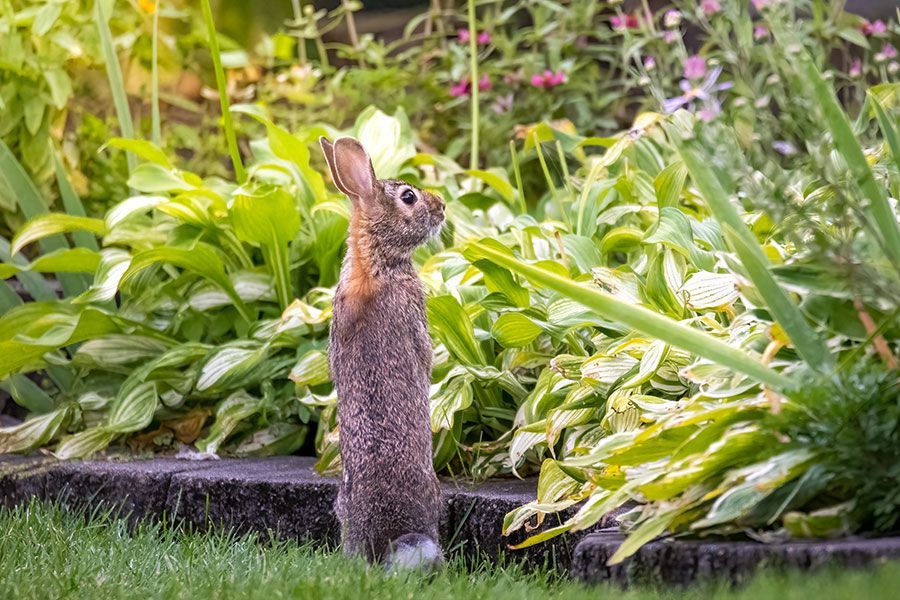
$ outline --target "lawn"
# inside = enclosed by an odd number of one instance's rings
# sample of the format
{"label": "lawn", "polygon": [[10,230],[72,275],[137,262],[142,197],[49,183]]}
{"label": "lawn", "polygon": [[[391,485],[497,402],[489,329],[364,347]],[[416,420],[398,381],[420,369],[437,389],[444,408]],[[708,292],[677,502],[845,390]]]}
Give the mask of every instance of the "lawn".
{"label": "lawn", "polygon": [[586,587],[549,573],[527,573],[514,566],[484,565],[468,570],[454,563],[436,576],[394,577],[331,552],[295,543],[263,543],[252,537],[237,537],[222,533],[192,533],[161,525],[144,525],[130,532],[124,521],[100,514],[87,518],[44,504],[34,503],[28,506],[0,510],[0,598],[18,599],[35,598],[245,598],[435,598],[538,599],[549,598],[598,598],[611,595],[622,600],[669,598],[817,598],[864,598],[872,600],[893,597],[900,584],[900,566],[894,563],[866,572],[832,572],[816,574],[762,575],[735,591],[722,585],[708,584],[682,590],[633,589],[626,591],[608,587]]}

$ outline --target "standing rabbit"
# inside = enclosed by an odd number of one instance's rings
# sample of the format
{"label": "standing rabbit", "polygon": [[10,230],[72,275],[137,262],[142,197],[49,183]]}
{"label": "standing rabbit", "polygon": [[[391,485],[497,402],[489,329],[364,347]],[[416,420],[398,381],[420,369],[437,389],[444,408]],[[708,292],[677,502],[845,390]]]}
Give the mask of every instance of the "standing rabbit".
{"label": "standing rabbit", "polygon": [[361,144],[353,138],[343,137],[333,142],[319,138],[336,187],[350,198],[352,205],[347,250],[334,300],[330,339],[330,366],[337,393],[341,456],[343,473],[335,509],[342,526],[342,542],[346,554],[363,554],[370,562],[383,561],[390,567],[434,568],[444,560],[437,536],[442,497],[432,462],[432,441],[428,411],[432,348],[427,328],[423,287],[412,264],[411,251],[439,231],[444,220],[444,204],[439,197],[397,180],[377,180],[370,158]]}

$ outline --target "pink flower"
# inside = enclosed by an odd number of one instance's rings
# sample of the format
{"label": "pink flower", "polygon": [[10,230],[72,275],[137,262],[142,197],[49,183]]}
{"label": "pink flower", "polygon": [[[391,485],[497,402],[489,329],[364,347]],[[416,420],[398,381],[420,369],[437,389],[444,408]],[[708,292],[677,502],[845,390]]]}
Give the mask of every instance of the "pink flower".
{"label": "pink flower", "polygon": [[478,81],[478,87],[479,91],[486,91],[491,89],[492,83],[488,74],[484,74]]}
{"label": "pink flower", "polygon": [[637,29],[640,23],[637,15],[633,13],[630,13],[625,15],[615,15],[611,17],[611,24],[616,31],[622,31],[628,29]]}
{"label": "pink flower", "polygon": [[857,58],[852,61],[849,69],[848,73],[850,77],[859,77],[862,73],[862,64],[861,60]]}
{"label": "pink flower", "polygon": [[457,38],[460,44],[467,44],[470,40],[470,31],[466,28],[461,28],[457,30]]}
{"label": "pink flower", "polygon": [[513,93],[506,94],[508,95],[498,97],[494,103],[491,106],[492,111],[498,114],[502,114],[509,111],[512,107],[513,101]]}
{"label": "pink flower", "polygon": [[885,58],[890,59],[897,57],[898,53],[897,49],[889,43],[885,43],[881,49],[881,53]]}
{"label": "pink flower", "polygon": [[704,58],[698,55],[694,55],[689,57],[683,61],[684,75],[685,79],[701,79],[706,73],[706,62]]}
{"label": "pink flower", "polygon": [[751,0],[751,2],[757,11],[761,12],[762,10],[770,4],[771,0]]}
{"label": "pink flower", "polygon": [[762,25],[756,25],[753,30],[753,36],[755,40],[760,40],[768,37],[769,33],[767,28]]}
{"label": "pink flower", "polygon": [[669,28],[673,28],[678,26],[681,22],[682,18],[682,13],[677,10],[670,9],[665,12],[663,20],[665,27]]}
{"label": "pink flower", "polygon": [[702,0],[700,4],[703,11],[706,16],[710,16],[717,13],[721,11],[721,6],[718,0]]}
{"label": "pink flower", "polygon": [[455,98],[467,95],[470,93],[470,83],[466,80],[462,80],[450,86],[450,92],[451,97]]}
{"label": "pink flower", "polygon": [[858,29],[866,36],[885,34],[887,30],[887,25],[880,19],[873,22],[865,21]]}
{"label": "pink flower", "polygon": [[655,68],[656,64],[655,58],[652,56],[648,56],[643,59],[643,64],[646,70],[651,70]]}
{"label": "pink flower", "polygon": [[478,35],[476,40],[479,45],[486,45],[490,44],[491,40],[490,32],[485,31],[481,31]]}
{"label": "pink flower", "polygon": [[554,72],[550,70],[546,70],[541,74],[536,74],[531,77],[530,81],[532,86],[548,89],[556,86],[565,83],[567,79],[566,75],[561,69]]}
{"label": "pink flower", "polygon": [[670,44],[676,41],[679,36],[678,32],[674,31],[665,31],[663,34],[663,39],[666,43]]}

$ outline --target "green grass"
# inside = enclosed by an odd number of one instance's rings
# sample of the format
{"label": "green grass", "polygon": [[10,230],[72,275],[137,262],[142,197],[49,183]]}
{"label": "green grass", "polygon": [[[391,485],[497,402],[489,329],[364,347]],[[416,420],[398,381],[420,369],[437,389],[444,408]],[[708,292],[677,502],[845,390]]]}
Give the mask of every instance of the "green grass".
{"label": "green grass", "polygon": [[864,573],[827,573],[814,575],[762,576],[737,591],[709,585],[679,591],[642,589],[622,590],[606,587],[588,588],[545,572],[528,574],[513,566],[484,565],[468,571],[456,563],[434,577],[392,577],[356,561],[349,561],[336,554],[293,543],[260,543],[259,539],[221,534],[196,534],[150,524],[130,532],[123,521],[97,514],[88,519],[47,505],[34,504],[10,510],[0,508],[0,598],[131,598],[347,598],[355,600],[374,598],[483,599],[604,598],[631,600],[671,598],[777,598],[789,599],[886,598],[900,586],[900,568],[895,564]]}

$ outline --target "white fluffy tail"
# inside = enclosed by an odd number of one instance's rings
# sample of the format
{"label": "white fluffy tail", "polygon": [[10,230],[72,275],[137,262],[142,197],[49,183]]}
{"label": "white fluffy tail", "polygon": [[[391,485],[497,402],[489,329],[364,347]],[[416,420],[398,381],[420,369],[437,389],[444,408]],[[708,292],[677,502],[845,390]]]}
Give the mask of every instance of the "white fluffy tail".
{"label": "white fluffy tail", "polygon": [[397,538],[392,544],[392,551],[384,564],[388,571],[408,571],[412,570],[431,571],[436,569],[442,565],[444,561],[442,550],[439,544],[425,534],[415,533],[410,533]]}

